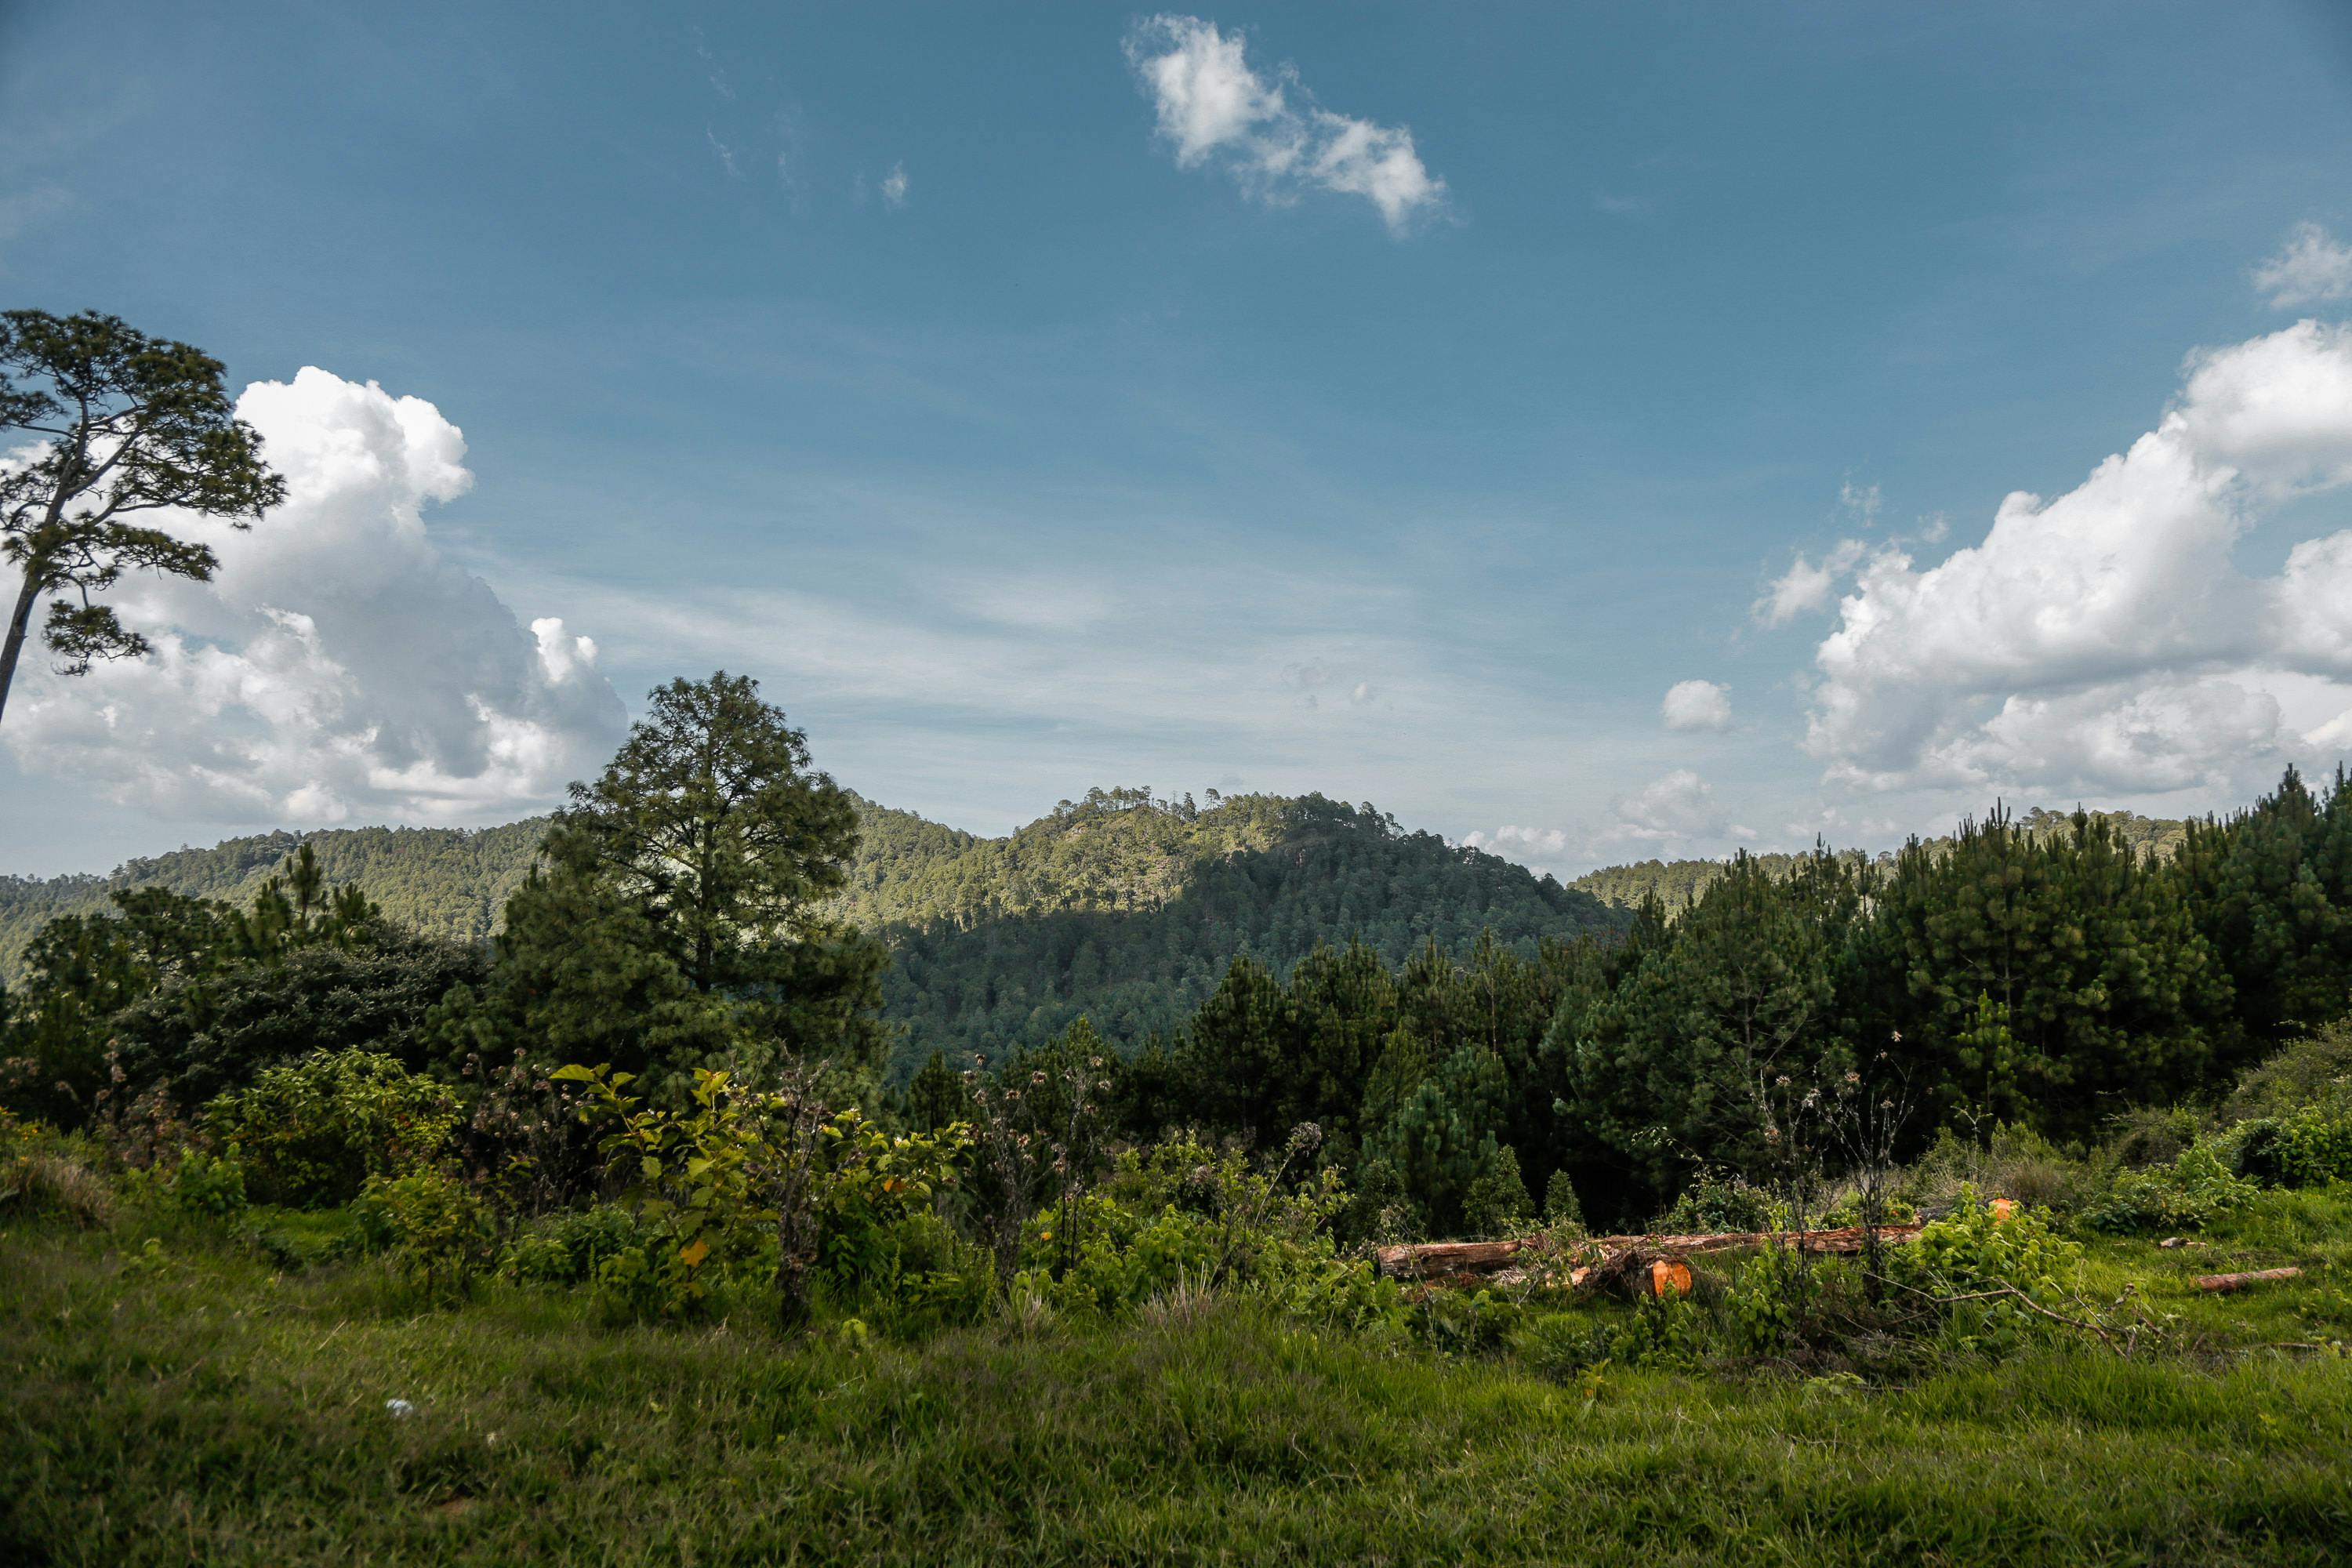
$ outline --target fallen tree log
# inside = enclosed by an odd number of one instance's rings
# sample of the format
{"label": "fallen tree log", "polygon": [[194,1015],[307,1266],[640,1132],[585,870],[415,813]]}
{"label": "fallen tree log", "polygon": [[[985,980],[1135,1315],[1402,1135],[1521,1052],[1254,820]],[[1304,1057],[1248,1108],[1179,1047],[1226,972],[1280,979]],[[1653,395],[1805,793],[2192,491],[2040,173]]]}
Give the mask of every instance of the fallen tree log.
{"label": "fallen tree log", "polygon": [[[1866,1250],[1872,1233],[1864,1226],[1850,1226],[1822,1230],[1601,1237],[1558,1245],[1561,1257],[1577,1259],[1587,1272],[1575,1283],[1586,1287],[1657,1261],[1681,1259],[1721,1252],[1783,1246],[1811,1253],[1853,1254]],[[1499,1241],[1407,1244],[1379,1247],[1374,1254],[1381,1273],[1392,1278],[1421,1279],[1458,1275],[1486,1276],[1523,1270],[1556,1247],[1549,1238],[1540,1236]],[[1876,1227],[1876,1238],[1885,1245],[1915,1239],[1924,1226],[1914,1224]]]}
{"label": "fallen tree log", "polygon": [[1548,1240],[1541,1237],[1483,1242],[1449,1242],[1396,1245],[1376,1248],[1375,1256],[1381,1273],[1393,1278],[1416,1279],[1452,1274],[1485,1274],[1502,1269],[1528,1252],[1548,1250]]}
{"label": "fallen tree log", "polygon": [[2284,1267],[2248,1272],[2199,1276],[2193,1281],[2200,1289],[2210,1292],[2229,1292],[2257,1284],[2300,1278],[2304,1271],[2298,1267]]}

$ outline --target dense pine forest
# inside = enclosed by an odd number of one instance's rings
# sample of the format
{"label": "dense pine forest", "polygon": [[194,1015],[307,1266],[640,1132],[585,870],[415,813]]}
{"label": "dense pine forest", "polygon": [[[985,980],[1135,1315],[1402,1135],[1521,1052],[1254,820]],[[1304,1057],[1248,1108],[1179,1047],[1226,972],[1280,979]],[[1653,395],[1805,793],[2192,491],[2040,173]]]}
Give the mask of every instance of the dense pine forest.
{"label": "dense pine forest", "polygon": [[[1603,868],[1573,879],[1567,886],[1630,910],[1654,896],[1669,920],[1686,909],[1708,885],[1726,872],[1725,861],[1688,859],[1668,861],[1647,860]],[[2137,852],[2168,858],[2184,840],[2189,825],[2182,821],[2144,817],[2126,810],[2087,814],[2104,823],[2121,843]],[[2037,806],[2013,817],[2015,828],[2029,835],[2048,836],[2071,831],[2074,814]],[[1807,858],[1800,855],[1767,853],[1748,858],[1770,876],[1792,874]],[[1895,858],[1891,850],[1873,856],[1851,849],[1840,851],[1842,858],[1885,866]]]}

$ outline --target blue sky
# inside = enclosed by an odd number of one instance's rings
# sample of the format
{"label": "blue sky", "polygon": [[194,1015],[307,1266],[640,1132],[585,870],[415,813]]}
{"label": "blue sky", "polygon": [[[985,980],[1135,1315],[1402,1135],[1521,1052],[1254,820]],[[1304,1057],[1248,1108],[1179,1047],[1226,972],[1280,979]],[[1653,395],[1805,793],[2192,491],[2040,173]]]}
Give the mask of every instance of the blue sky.
{"label": "blue sky", "polygon": [[1563,873],[1617,859],[1832,839],[1881,846],[1991,800],[2226,807],[2292,762],[2325,767],[2352,732],[2352,628],[2334,595],[2352,416],[2338,390],[2352,262],[2352,12],[2309,5],[1258,6],[1168,16],[1096,6],[0,5],[0,300],[113,312],[221,356],[276,453],[310,453],[283,526],[223,541],[220,592],[137,589],[125,614],[172,637],[153,668],[26,679],[0,731],[0,868],[48,873],[274,825],[508,819],[593,764],[653,682],[719,666],[758,676],[838,778],[878,800],[999,832],[1095,784],[1326,791]]}

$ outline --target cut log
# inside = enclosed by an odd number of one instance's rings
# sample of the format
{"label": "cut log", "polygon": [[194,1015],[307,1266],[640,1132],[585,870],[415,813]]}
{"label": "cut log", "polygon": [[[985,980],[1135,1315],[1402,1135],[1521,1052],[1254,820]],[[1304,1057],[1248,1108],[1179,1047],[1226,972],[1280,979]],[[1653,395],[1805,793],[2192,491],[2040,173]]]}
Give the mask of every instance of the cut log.
{"label": "cut log", "polygon": [[2198,1276],[2194,1282],[2200,1289],[2210,1292],[2229,1292],[2257,1284],[2300,1278],[2303,1272],[2299,1267],[2284,1267],[2276,1268],[2238,1273]]}
{"label": "cut log", "polygon": [[1648,1294],[1661,1300],[1688,1294],[1692,1287],[1692,1272],[1687,1263],[1671,1259],[1658,1259],[1649,1265],[1647,1282]]}
{"label": "cut log", "polygon": [[[1864,1226],[1799,1232],[1704,1233],[1650,1236],[1608,1236],[1564,1245],[1564,1251],[1584,1266],[1570,1277],[1570,1287],[1581,1289],[1637,1276],[1654,1261],[1685,1259],[1721,1252],[1786,1247],[1820,1254],[1854,1254],[1866,1250],[1872,1234]],[[1424,1279],[1452,1276],[1486,1276],[1498,1282],[1520,1283],[1528,1278],[1528,1267],[1553,1248],[1549,1237],[1538,1237],[1500,1241],[1411,1244],[1379,1247],[1374,1254],[1381,1272],[1393,1279]],[[1879,1226],[1875,1237],[1883,1244],[1897,1244],[1917,1237],[1921,1224]]]}
{"label": "cut log", "polygon": [[1390,1246],[1376,1249],[1375,1256],[1381,1272],[1391,1277],[1414,1279],[1454,1274],[1483,1274],[1503,1269],[1526,1252],[1543,1249],[1543,1238],[1534,1237],[1486,1242],[1449,1242]]}

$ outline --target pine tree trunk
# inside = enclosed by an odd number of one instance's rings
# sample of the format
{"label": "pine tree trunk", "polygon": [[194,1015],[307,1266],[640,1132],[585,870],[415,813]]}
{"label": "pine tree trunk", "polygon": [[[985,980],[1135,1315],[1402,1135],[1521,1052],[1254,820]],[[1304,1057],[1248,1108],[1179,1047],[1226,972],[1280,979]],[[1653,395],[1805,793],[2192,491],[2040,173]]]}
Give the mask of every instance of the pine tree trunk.
{"label": "pine tree trunk", "polygon": [[28,567],[9,623],[4,647],[0,647],[0,715],[4,715],[7,698],[28,630],[31,613],[39,593],[34,574]]}

